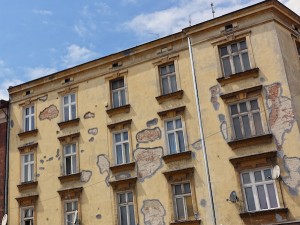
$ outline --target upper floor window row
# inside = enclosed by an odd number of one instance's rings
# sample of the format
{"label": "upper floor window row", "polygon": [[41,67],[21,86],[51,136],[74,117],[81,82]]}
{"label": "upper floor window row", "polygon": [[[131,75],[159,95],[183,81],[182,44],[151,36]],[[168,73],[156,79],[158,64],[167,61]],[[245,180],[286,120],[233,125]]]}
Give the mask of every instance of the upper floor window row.
{"label": "upper floor window row", "polygon": [[75,93],[73,93],[68,95],[67,95],[63,97],[63,121],[67,121],[71,120],[76,119],[76,97]]}
{"label": "upper floor window row", "polygon": [[126,90],[125,86],[124,77],[122,77],[116,80],[112,80],[110,84],[111,92],[111,96],[112,108],[117,108],[123,106],[127,104],[126,97]]}
{"label": "upper floor window row", "polygon": [[165,65],[159,66],[159,73],[160,79],[161,91],[162,95],[164,95],[172,93],[177,91],[177,84],[176,77],[174,61],[170,63]]}

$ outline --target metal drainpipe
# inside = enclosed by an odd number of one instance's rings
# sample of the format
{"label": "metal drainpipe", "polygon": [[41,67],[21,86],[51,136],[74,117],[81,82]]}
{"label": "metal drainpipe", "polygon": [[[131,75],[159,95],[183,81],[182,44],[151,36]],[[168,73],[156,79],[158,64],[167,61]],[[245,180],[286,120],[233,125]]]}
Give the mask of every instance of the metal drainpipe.
{"label": "metal drainpipe", "polygon": [[215,212],[213,195],[211,186],[211,182],[209,169],[205,142],[204,137],[203,126],[201,116],[201,110],[199,96],[195,71],[194,64],[193,55],[190,37],[186,37],[188,38],[188,42],[190,58],[191,65],[192,69],[193,83],[195,96],[195,100],[196,102],[198,119],[199,127],[201,141],[202,149],[203,154],[205,163],[205,169],[209,193],[209,197],[210,201],[213,224],[214,225],[216,225],[216,216]]}
{"label": "metal drainpipe", "polygon": [[4,213],[7,214],[8,212],[8,188],[9,170],[9,147],[10,129],[10,102],[9,100],[7,111],[7,119],[6,142],[6,147],[5,169],[5,190],[4,207]]}

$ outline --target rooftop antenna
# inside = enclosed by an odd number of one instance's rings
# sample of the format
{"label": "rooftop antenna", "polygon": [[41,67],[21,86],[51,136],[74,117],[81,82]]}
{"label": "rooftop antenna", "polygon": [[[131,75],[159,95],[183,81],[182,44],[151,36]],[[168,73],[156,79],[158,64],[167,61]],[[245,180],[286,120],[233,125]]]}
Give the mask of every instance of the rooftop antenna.
{"label": "rooftop antenna", "polygon": [[191,14],[189,14],[189,26],[191,26]]}
{"label": "rooftop antenna", "polygon": [[215,4],[211,3],[211,7],[213,16],[213,18],[215,18],[215,14],[214,5]]}

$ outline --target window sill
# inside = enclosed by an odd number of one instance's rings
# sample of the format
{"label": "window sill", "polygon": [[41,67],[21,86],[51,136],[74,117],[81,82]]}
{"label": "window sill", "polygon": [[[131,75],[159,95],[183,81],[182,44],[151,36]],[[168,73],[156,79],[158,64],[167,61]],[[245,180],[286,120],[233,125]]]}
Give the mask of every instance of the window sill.
{"label": "window sill", "polygon": [[61,122],[56,125],[58,125],[60,129],[64,129],[66,127],[74,126],[78,126],[80,119],[81,118],[77,118],[75,119],[74,119],[66,121]]}
{"label": "window sill", "polygon": [[201,220],[199,219],[197,220],[193,220],[179,221],[170,222],[170,225],[197,225],[201,223]]}
{"label": "window sill", "polygon": [[229,83],[233,83],[233,82],[250,78],[257,78],[259,75],[259,68],[255,68],[246,71],[234,74],[232,74],[229,76],[225,77],[217,78],[218,83],[220,83],[222,87],[223,86]]}
{"label": "window sill", "polygon": [[135,166],[135,162],[131,162],[131,163],[122,164],[111,166],[110,169],[112,172],[113,173],[124,172],[132,170],[134,170]]}
{"label": "window sill", "polygon": [[159,104],[161,104],[163,102],[168,101],[174,99],[182,99],[183,97],[183,92],[184,94],[183,90],[181,90],[171,93],[163,95],[157,96],[156,99]]}
{"label": "window sill", "polygon": [[252,212],[244,212],[240,213],[240,217],[243,219],[246,224],[249,224],[246,222],[254,221],[252,220],[260,221],[260,224],[267,224],[269,223],[274,224],[271,222],[278,222],[276,219],[275,215],[279,215],[281,216],[283,220],[287,220],[287,218],[288,208],[278,208],[274,209],[264,210]]}
{"label": "window sill", "polygon": [[163,172],[163,173],[167,180],[174,182],[179,181],[186,180],[191,178],[194,172],[194,167],[187,167],[189,168],[184,168],[175,170],[171,170]]}
{"label": "window sill", "polygon": [[106,110],[106,112],[108,115],[110,117],[117,114],[125,113],[129,113],[130,111],[130,109],[131,105],[129,104],[115,108],[113,108]]}
{"label": "window sill", "polygon": [[22,182],[21,184],[17,185],[17,186],[20,192],[21,191],[31,189],[33,189],[37,187],[38,183],[38,181],[31,181],[27,182]]}
{"label": "window sill", "polygon": [[80,181],[81,176],[81,172],[77,173],[68,175],[63,175],[59,177],[58,178],[62,184],[63,183],[73,181]]}
{"label": "window sill", "polygon": [[256,136],[248,138],[243,139],[235,140],[228,142],[228,144],[233,150],[236,149],[244,147],[247,147],[251,145],[256,145],[260,144],[271,143],[272,141],[273,135],[270,133],[266,134],[265,134],[258,136]]}
{"label": "window sill", "polygon": [[19,138],[24,139],[22,138],[32,137],[36,137],[38,133],[38,129],[34,129],[34,130],[22,132],[18,134]]}
{"label": "window sill", "polygon": [[165,155],[162,157],[165,163],[169,163],[170,162],[183,160],[187,159],[187,160],[191,159],[191,153],[193,152],[189,151],[184,151],[186,152],[182,152],[174,154]]}

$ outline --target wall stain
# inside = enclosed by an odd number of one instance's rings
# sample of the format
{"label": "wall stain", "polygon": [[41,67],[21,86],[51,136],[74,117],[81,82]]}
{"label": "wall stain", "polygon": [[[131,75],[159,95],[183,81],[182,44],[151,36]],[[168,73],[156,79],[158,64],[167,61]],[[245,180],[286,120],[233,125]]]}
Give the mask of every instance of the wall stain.
{"label": "wall stain", "polygon": [[220,94],[221,88],[220,90],[220,85],[218,84],[216,85],[215,85],[209,88],[209,90],[211,94],[211,98],[210,100],[215,110],[215,111],[219,110],[219,107],[220,105],[218,101],[218,98]]}
{"label": "wall stain", "polygon": [[102,218],[101,214],[97,214],[96,216],[96,220],[97,218],[98,220]]}
{"label": "wall stain", "polygon": [[45,161],[49,162],[53,160],[53,157],[51,157],[47,160]]}
{"label": "wall stain", "polygon": [[226,140],[227,142],[228,138],[228,134],[227,123],[225,119],[225,115],[223,114],[219,114],[218,116],[220,123],[220,130],[225,141]]}
{"label": "wall stain", "polygon": [[42,160],[41,158],[40,163],[43,164],[44,162],[43,158]]}
{"label": "wall stain", "polygon": [[48,99],[48,95],[46,95],[39,98],[39,100],[43,102],[44,102]]}
{"label": "wall stain", "polygon": [[96,135],[98,132],[98,128],[92,128],[88,130],[88,134]]}
{"label": "wall stain", "polygon": [[89,140],[89,142],[93,142],[94,141],[94,137],[91,137]]}
{"label": "wall stain", "polygon": [[109,186],[110,186],[109,181],[109,179],[111,175],[110,167],[110,163],[108,159],[104,154],[101,154],[97,156],[97,165],[99,169],[101,175],[102,174],[107,173],[107,175],[105,179],[106,185]]}
{"label": "wall stain", "polygon": [[288,157],[284,156],[283,161],[284,166],[286,171],[287,171],[288,174],[289,175],[282,178],[283,182],[289,187],[289,192],[293,195],[299,195],[300,179],[300,158],[294,157]]}
{"label": "wall stain", "polygon": [[81,182],[85,183],[89,182],[91,177],[92,177],[92,171],[88,170],[82,170],[81,175],[81,179],[80,177]]}
{"label": "wall stain", "polygon": [[40,120],[44,120],[46,119],[50,120],[57,117],[59,113],[59,111],[56,106],[52,104],[53,105],[51,105],[43,110],[43,111],[40,112],[39,117]]}
{"label": "wall stain", "polygon": [[95,117],[95,113],[93,113],[89,111],[90,112],[85,113],[84,115],[84,119],[94,118]]}
{"label": "wall stain", "polygon": [[44,170],[46,168],[44,167],[39,167],[39,170]]}
{"label": "wall stain", "polygon": [[202,207],[206,207],[206,206],[207,203],[205,199],[201,199],[200,204]]}
{"label": "wall stain", "polygon": [[157,125],[158,121],[158,119],[156,118],[153,119],[146,122],[146,125],[149,129],[149,127]]}
{"label": "wall stain", "polygon": [[202,148],[202,146],[201,139],[198,140],[193,143],[192,142],[192,147],[196,150],[201,150]]}
{"label": "wall stain", "polygon": [[161,139],[161,132],[160,128],[156,127],[152,129],[145,129],[141,131],[139,131],[136,135],[136,139],[138,143],[145,143],[152,142],[156,140]]}
{"label": "wall stain", "polygon": [[150,199],[148,200],[144,200],[143,203],[141,210],[141,211],[144,216],[144,225],[165,225],[164,218],[166,213],[165,209],[161,203],[158,199]]}

